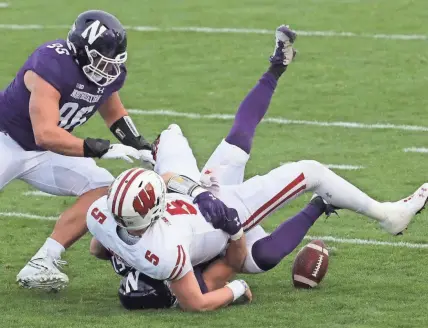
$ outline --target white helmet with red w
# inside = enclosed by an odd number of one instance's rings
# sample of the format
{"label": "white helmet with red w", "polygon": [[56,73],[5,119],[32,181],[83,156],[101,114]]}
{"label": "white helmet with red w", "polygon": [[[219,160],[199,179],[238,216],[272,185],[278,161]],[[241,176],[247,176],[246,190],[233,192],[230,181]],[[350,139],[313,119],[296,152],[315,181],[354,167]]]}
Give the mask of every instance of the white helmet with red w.
{"label": "white helmet with red w", "polygon": [[147,170],[140,168],[135,168],[125,171],[117,177],[110,187],[108,195],[108,206],[114,217],[118,225],[128,230],[138,230],[150,226],[153,222],[162,217],[166,207],[166,187],[162,177],[153,171]]}

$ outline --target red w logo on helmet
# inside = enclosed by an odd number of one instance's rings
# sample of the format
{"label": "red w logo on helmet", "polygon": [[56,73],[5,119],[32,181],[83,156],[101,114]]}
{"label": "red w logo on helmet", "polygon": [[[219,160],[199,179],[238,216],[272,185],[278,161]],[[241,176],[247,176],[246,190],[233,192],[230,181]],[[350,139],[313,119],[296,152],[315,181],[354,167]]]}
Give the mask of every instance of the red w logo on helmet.
{"label": "red w logo on helmet", "polygon": [[138,194],[134,199],[133,204],[133,206],[134,210],[142,216],[145,216],[155,205],[156,199],[154,189],[152,185],[153,184],[148,183]]}

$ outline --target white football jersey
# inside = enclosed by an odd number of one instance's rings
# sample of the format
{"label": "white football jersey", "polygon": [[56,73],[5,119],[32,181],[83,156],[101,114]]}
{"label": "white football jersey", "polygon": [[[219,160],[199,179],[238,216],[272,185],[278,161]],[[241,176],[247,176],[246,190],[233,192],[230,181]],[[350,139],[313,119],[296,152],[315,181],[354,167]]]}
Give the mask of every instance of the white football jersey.
{"label": "white football jersey", "polygon": [[197,206],[193,204],[190,197],[174,193],[166,195],[167,207],[163,218],[157,221],[145,231],[141,238],[136,244],[130,245],[126,244],[117,234],[118,226],[107,206],[107,196],[102,197],[93,203],[87,212],[87,226],[92,235],[106,248],[126,263],[141,272],[155,279],[162,280],[172,280],[179,279],[192,270],[194,266],[210,260],[221,253],[226,249],[228,241],[228,235],[222,231],[213,228],[211,224],[207,223]]}

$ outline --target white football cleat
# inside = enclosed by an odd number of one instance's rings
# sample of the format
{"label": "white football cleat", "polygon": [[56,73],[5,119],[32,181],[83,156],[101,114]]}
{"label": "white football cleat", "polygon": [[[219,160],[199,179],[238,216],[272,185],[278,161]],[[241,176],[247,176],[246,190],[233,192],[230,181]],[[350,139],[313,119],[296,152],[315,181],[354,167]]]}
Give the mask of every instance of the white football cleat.
{"label": "white football cleat", "polygon": [[285,66],[289,65],[296,55],[296,51],[292,47],[295,40],[297,36],[295,31],[291,30],[288,25],[282,25],[277,28],[275,36],[275,47],[272,55],[270,58],[270,63],[277,65],[279,64]]}
{"label": "white football cleat", "polygon": [[31,289],[34,288],[50,291],[57,291],[67,287],[69,280],[67,275],[60,271],[61,267],[68,263],[59,259],[56,259],[50,256],[45,252],[38,252],[19,273],[16,280],[22,287]]}
{"label": "white football cleat", "polygon": [[412,219],[415,215],[419,213],[423,210],[428,199],[428,183],[424,183],[421,187],[417,189],[415,193],[408,197],[396,202],[384,203],[386,206],[386,212],[385,210],[386,218],[382,221],[380,221],[380,224],[384,230],[394,235],[401,234],[405,230]]}

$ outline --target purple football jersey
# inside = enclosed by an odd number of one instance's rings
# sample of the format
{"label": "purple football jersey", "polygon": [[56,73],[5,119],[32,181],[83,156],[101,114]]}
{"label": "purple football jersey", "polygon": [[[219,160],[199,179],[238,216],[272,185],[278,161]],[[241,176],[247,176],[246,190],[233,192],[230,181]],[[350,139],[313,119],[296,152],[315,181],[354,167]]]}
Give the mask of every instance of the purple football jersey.
{"label": "purple football jersey", "polygon": [[24,83],[24,73],[29,70],[33,71],[49,83],[60,92],[61,96],[59,105],[60,119],[58,126],[70,132],[77,126],[84,124],[97,110],[102,103],[123,86],[126,76],[126,67],[122,66],[122,73],[114,82],[107,86],[100,87],[89,81],[70,53],[65,40],[59,39],[44,44],[39,47],[31,54],[14,79],[5,90],[0,92],[0,131],[6,131],[24,150],[43,150],[36,145],[29,113],[29,104],[30,94]]}

